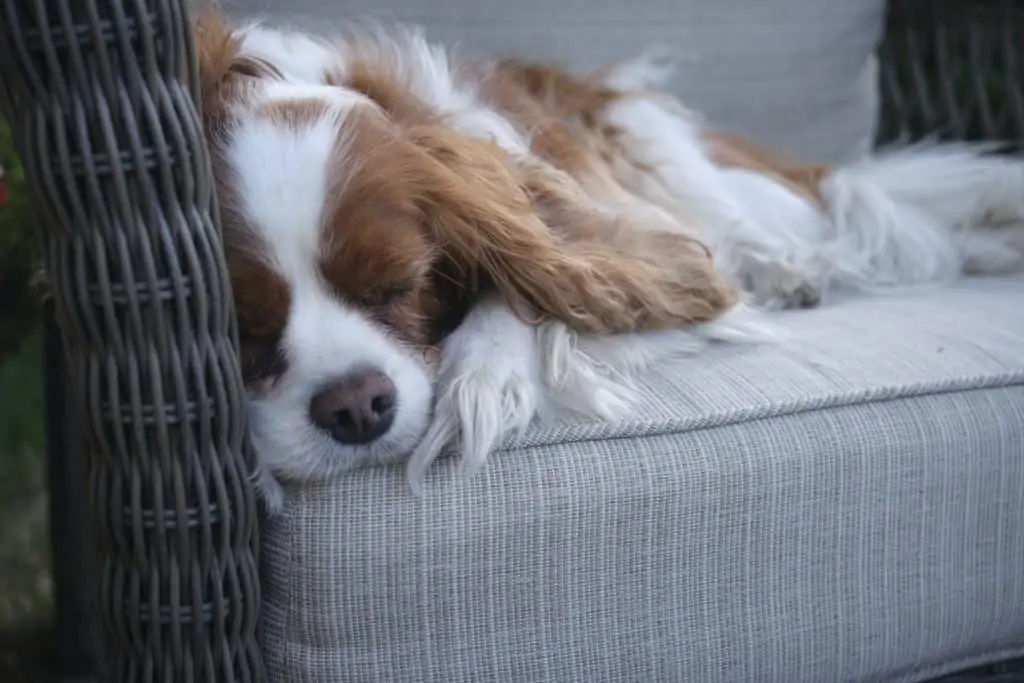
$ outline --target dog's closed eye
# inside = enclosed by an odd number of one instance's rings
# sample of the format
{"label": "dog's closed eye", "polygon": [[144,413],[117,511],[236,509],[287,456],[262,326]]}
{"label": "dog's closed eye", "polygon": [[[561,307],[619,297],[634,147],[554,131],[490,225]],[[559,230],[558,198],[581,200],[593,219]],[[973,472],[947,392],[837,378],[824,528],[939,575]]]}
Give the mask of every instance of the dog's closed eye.
{"label": "dog's closed eye", "polygon": [[412,293],[413,289],[410,285],[388,285],[376,289],[368,294],[361,302],[365,305],[377,308],[383,308],[399,302],[402,299]]}
{"label": "dog's closed eye", "polygon": [[242,373],[246,383],[272,381],[284,374],[288,366],[287,359],[281,347],[279,336],[265,337],[256,337],[243,335],[240,341]]}
{"label": "dog's closed eye", "polygon": [[393,285],[378,288],[361,298],[360,303],[373,319],[389,328],[395,328],[414,311],[410,311],[406,305],[414,291],[414,287],[407,285]]}

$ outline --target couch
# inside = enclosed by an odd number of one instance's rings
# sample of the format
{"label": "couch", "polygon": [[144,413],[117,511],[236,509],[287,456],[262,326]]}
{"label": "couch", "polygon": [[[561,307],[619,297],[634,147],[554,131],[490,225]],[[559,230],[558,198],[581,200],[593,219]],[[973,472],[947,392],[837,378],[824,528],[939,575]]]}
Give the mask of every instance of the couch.
{"label": "couch", "polygon": [[[3,111],[15,124],[40,215],[42,255],[53,285],[73,409],[82,416],[91,526],[97,542],[94,590],[99,671],[105,681],[743,681],[798,682],[923,681],[973,668],[970,680],[1015,680],[1024,646],[1024,278],[973,279],[948,287],[836,302],[817,310],[779,314],[793,334],[785,345],[728,349],[659,367],[644,380],[642,406],[621,424],[564,423],[506,442],[481,474],[463,481],[447,460],[432,469],[423,498],[411,496],[400,467],[373,467],[293,492],[283,516],[260,520],[247,475],[251,468],[230,298],[217,248],[217,208],[191,99],[195,92],[184,5],[180,0],[84,1],[34,15],[16,0],[3,0]],[[293,2],[227,5],[323,23],[328,13],[385,15],[426,25],[432,34],[475,51],[527,53],[581,66],[620,57],[657,42],[685,47],[674,90],[724,125],[814,161],[839,162],[864,154],[877,140],[926,136],[1020,140],[1024,125],[1016,63],[1024,24],[1018,2],[882,2],[878,0],[741,0],[627,3],[479,3]]]}

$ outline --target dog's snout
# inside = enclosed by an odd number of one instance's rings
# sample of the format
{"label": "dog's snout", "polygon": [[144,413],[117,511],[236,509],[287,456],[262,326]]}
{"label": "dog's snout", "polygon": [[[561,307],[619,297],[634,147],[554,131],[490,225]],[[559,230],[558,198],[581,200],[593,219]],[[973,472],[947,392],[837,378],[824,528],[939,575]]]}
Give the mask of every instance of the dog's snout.
{"label": "dog's snout", "polygon": [[353,445],[370,443],[386,433],[394,421],[396,398],[396,389],[391,379],[384,374],[376,371],[370,371],[350,375],[335,381],[313,396],[310,407],[310,415],[313,423],[330,434],[339,443]]}

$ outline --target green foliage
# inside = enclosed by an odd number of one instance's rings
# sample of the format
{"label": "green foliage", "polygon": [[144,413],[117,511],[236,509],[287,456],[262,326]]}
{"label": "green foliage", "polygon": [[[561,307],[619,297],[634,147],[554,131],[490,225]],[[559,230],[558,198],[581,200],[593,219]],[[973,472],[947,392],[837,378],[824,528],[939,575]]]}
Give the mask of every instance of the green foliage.
{"label": "green foliage", "polygon": [[43,356],[41,334],[36,330],[22,339],[0,363],[0,457],[0,680],[25,680],[9,673],[25,656],[21,646],[21,634],[26,634],[43,625],[50,615],[52,589],[50,576],[46,497],[45,493]]}
{"label": "green foliage", "polygon": [[8,201],[0,210],[0,680],[27,680],[19,666],[34,652],[27,637],[46,624],[51,614],[52,600],[45,487],[43,373],[42,340],[39,328],[41,308],[33,281],[36,267],[34,226],[27,185],[5,121],[0,118],[0,163],[4,168],[9,191]]}
{"label": "green foliage", "polygon": [[0,358],[15,349],[28,332],[38,326],[40,311],[38,296],[32,284],[36,268],[34,223],[23,169],[16,154],[7,123],[0,119],[0,163],[5,169],[9,193],[9,200],[0,210],[0,322]]}
{"label": "green foliage", "polygon": [[0,119],[0,163],[4,168],[9,191],[8,201],[0,210],[0,553],[0,671],[7,671],[16,652],[4,651],[5,635],[24,631],[49,613],[51,591],[48,564],[45,485],[42,355],[42,341],[39,329],[41,306],[32,282],[36,267],[34,225],[24,173],[16,154],[6,122]]}
{"label": "green foliage", "polygon": [[20,504],[19,495],[30,495],[42,488],[44,475],[41,455],[44,439],[43,414],[43,354],[41,333],[37,329],[26,336],[0,363],[0,386],[10,390],[0,391],[0,509],[9,504]]}

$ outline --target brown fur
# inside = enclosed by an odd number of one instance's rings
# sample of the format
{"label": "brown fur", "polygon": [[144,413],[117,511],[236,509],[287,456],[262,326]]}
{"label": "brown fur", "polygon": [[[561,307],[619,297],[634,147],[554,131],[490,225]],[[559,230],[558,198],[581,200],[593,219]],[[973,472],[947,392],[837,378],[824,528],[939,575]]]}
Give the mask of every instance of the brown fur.
{"label": "brown fur", "polygon": [[820,206],[822,202],[819,186],[822,180],[830,171],[830,166],[803,164],[791,160],[779,153],[756,144],[740,136],[724,133],[711,133],[707,136],[712,159],[721,166],[746,169],[769,177],[799,195]]}
{"label": "brown fur", "polygon": [[[544,175],[521,168],[509,168],[500,149],[488,142],[467,140],[440,127],[413,132],[414,140],[445,168],[435,168],[426,191],[431,228],[446,255],[463,268],[484,270],[510,304],[523,318],[533,321],[530,311],[557,318],[576,329],[592,332],[622,331],[706,321],[723,312],[732,302],[732,291],[718,280],[705,249],[694,249],[694,239],[666,232],[640,231],[617,224]],[[556,231],[543,218],[558,226]]]}
{"label": "brown fur", "polygon": [[361,165],[359,172],[352,174],[339,169],[339,188],[328,207],[321,268],[324,278],[340,297],[359,306],[398,335],[405,342],[421,348],[433,346],[465,312],[468,305],[468,292],[454,289],[438,268],[440,252],[436,244],[422,228],[422,211],[417,201],[420,191],[423,160],[373,111],[351,113],[350,122],[360,133],[349,141],[348,155]]}
{"label": "brown fur", "polygon": [[202,118],[206,132],[216,132],[223,123],[226,104],[243,99],[256,80],[263,78],[279,78],[280,74],[269,64],[260,60],[238,54],[239,47],[237,38],[232,34],[232,29],[217,11],[207,7],[197,12],[193,32],[194,45],[197,54]]}
{"label": "brown fur", "polygon": [[[605,122],[601,114],[609,105],[629,95],[611,89],[592,79],[574,77],[552,65],[529,63],[511,59],[498,62],[487,90],[498,106],[519,120],[544,121],[543,129],[549,134],[558,130],[559,145],[552,147],[550,139],[538,141],[535,152],[561,168],[575,174],[577,170],[572,166],[565,168],[564,164],[585,156],[588,160],[589,173],[612,177],[612,161],[630,163],[620,139],[620,131]],[[641,166],[633,166],[639,173],[651,170]],[[575,149],[566,155],[569,140]],[[615,182],[616,191],[624,190],[619,182]]]}
{"label": "brown fur", "polygon": [[[619,98],[645,95],[641,93],[621,93],[604,86],[595,79],[573,77],[553,66],[508,60],[499,63],[498,72],[506,84],[513,83],[532,100],[534,106],[563,122],[575,122],[577,132],[574,142],[593,151],[607,162],[612,159],[628,162],[628,155],[618,141],[619,131],[602,123],[601,111]],[[733,134],[714,132],[707,135],[713,161],[725,167],[742,168],[768,176],[794,192],[819,205],[821,201],[819,183],[830,170],[829,166],[805,164],[794,161],[775,151]],[[567,157],[563,147],[555,151],[540,145],[536,152],[558,164]],[[519,102],[512,103],[507,94],[498,102],[514,115],[520,117],[528,110]],[[651,170],[637,165],[633,170],[642,174]]]}
{"label": "brown fur", "polygon": [[228,105],[243,100],[255,79],[276,76],[268,65],[237,57],[238,45],[219,13],[206,7],[197,13],[193,35],[198,61],[202,120],[210,151],[218,200],[227,269],[232,286],[236,313],[239,321],[241,366],[245,381],[252,381],[278,371],[279,356],[278,347],[291,304],[291,293],[288,284],[266,264],[260,245],[245,227],[245,218],[236,212],[237,203],[228,168],[220,156],[220,137],[225,127],[230,125]]}
{"label": "brown fur", "polygon": [[[718,279],[706,249],[692,237],[632,223],[601,208],[618,192],[623,203],[636,200],[616,183],[599,151],[542,109],[523,100],[550,128],[537,139],[549,161],[514,159],[491,141],[467,138],[451,131],[392,76],[369,63],[355,65],[345,85],[363,92],[380,106],[379,111],[369,107],[346,120],[356,142],[352,160],[339,157],[339,164],[357,162],[359,169],[333,198],[325,235],[331,247],[320,269],[339,294],[364,308],[410,343],[428,345],[458,318],[481,288],[493,286],[523,319],[532,322],[551,316],[582,332],[617,332],[709,321],[728,309],[736,298],[733,290]],[[252,60],[237,60],[236,45],[223,26],[213,21],[197,29],[205,121],[210,138],[219,190],[225,201],[224,225],[225,247],[243,323],[243,336],[259,339],[260,322],[250,328],[246,320],[283,319],[279,302],[287,301],[287,288],[267,276],[269,269],[250,257],[254,250],[243,217],[232,213],[230,171],[216,153],[218,131],[231,124],[227,103],[244,104],[254,79],[276,77],[272,69]],[[261,113],[293,126],[316,113],[314,106],[289,103]],[[578,88],[563,102],[584,121],[589,121],[586,89]]]}
{"label": "brown fur", "polygon": [[[464,137],[450,131],[392,76],[367,63],[356,63],[346,84],[371,97],[389,113],[408,140],[438,163],[430,169],[423,185],[425,219],[435,241],[442,246],[443,260],[464,286],[474,292],[482,281],[493,284],[520,316],[533,323],[544,317],[556,317],[575,329],[598,332],[622,331],[708,321],[723,312],[735,301],[733,290],[718,279],[707,250],[691,236],[653,231],[650,226],[629,225],[601,210],[590,197],[602,190],[609,201],[625,191],[611,178],[606,165],[526,96],[519,99],[521,125],[551,125],[547,131],[533,130],[534,145],[549,145],[550,158],[561,161],[568,174],[511,158],[492,142]],[[512,104],[513,91],[494,88],[492,92]],[[582,190],[576,179],[590,186],[591,193]]]}
{"label": "brown fur", "polygon": [[622,97],[621,93],[595,82],[572,76],[562,70],[547,64],[531,63],[513,59],[506,59],[498,63],[495,71],[509,81],[517,84],[551,115],[562,120],[579,120],[585,127],[596,129],[601,127],[600,112],[613,102]]}
{"label": "brown fur", "polygon": [[516,72],[499,67],[483,81],[483,95],[530,133],[531,152],[544,161],[567,174],[595,201],[605,203],[627,203],[633,200],[615,179],[601,152],[602,140],[584,127],[576,125],[572,118],[559,116],[555,107],[550,107],[523,83]]}

